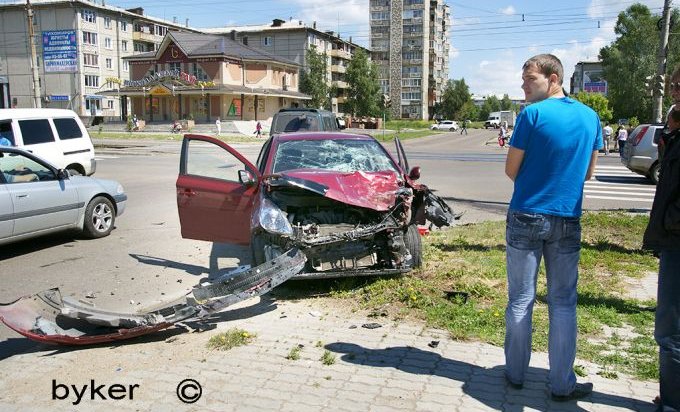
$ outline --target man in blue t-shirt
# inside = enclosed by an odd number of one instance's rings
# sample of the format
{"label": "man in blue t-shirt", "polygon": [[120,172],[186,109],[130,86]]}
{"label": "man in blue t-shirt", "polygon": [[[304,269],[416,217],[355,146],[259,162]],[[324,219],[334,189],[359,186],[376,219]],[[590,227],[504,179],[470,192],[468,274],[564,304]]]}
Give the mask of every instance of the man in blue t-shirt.
{"label": "man in blue t-shirt", "polygon": [[514,182],[514,190],[507,217],[506,250],[509,301],[506,310],[506,336],[505,340],[506,380],[511,387],[518,389],[522,388],[531,355],[532,310],[536,295],[537,276],[541,259],[545,256],[549,312],[549,381],[552,400],[567,401],[584,397],[592,392],[592,384],[577,384],[573,366],[576,350],[576,310],[578,269],[581,236],[580,219],[584,182],[592,176],[599,150],[602,146],[602,133],[598,116],[594,111],[581,103],[565,96],[563,88],[563,66],[558,58],[547,53],[531,57],[523,66],[522,85],[528,105],[518,116],[506,162],[506,173]]}

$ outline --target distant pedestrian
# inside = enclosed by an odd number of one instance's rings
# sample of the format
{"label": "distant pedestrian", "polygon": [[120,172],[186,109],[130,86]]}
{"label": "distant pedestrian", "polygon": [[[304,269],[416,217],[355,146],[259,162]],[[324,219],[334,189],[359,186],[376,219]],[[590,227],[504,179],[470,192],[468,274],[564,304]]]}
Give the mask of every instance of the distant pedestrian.
{"label": "distant pedestrian", "polygon": [[620,156],[623,156],[623,153],[626,142],[628,137],[628,133],[625,127],[622,126],[621,125],[617,131],[617,137],[616,137]]}
{"label": "distant pedestrian", "polygon": [[607,123],[603,129],[602,128],[603,136],[603,140],[605,156],[609,154],[610,144],[613,132],[613,129]]}
{"label": "distant pedestrian", "polygon": [[260,121],[257,121],[256,126],[256,132],[255,130],[256,137],[260,138],[262,135],[262,126]]}
{"label": "distant pedestrian", "polygon": [[139,129],[139,122],[137,117],[136,114],[133,114],[133,120],[132,118],[133,125],[133,129],[134,131],[138,131]]}
{"label": "distant pedestrian", "polygon": [[670,87],[671,95],[675,104],[670,110],[667,117],[667,126],[659,140],[658,149],[658,157],[661,169],[648,225],[643,238],[643,248],[653,250],[658,253],[660,259],[658,279],[654,337],[659,347],[659,382],[660,394],[655,401],[659,406],[658,411],[674,409],[680,412],[680,336],[680,214],[678,206],[680,202],[680,105],[680,66],[672,73]]}
{"label": "distant pedestrian", "polygon": [[536,285],[541,259],[545,257],[549,327],[548,347],[550,368],[548,378],[552,401],[568,401],[585,397],[592,392],[592,383],[577,384],[574,369],[577,334],[576,308],[577,296],[578,262],[580,258],[581,234],[580,218],[584,184],[592,175],[602,141],[600,120],[594,111],[581,103],[566,96],[562,88],[564,68],[558,58],[549,54],[541,54],[531,58],[523,64],[522,85],[528,105],[518,116],[506,161],[506,173],[514,183],[514,189],[507,216],[506,247],[508,302],[505,314],[506,328],[505,346],[505,378],[511,388],[522,389],[531,358],[533,305],[536,300]]}
{"label": "distant pedestrian", "polygon": [[463,122],[460,135],[461,134],[462,135],[463,133],[467,135],[468,134],[467,125],[469,121],[468,119],[465,119]]}
{"label": "distant pedestrian", "polygon": [[218,117],[215,122],[216,128],[216,135],[219,136],[220,136],[221,132],[221,122],[219,117]]}

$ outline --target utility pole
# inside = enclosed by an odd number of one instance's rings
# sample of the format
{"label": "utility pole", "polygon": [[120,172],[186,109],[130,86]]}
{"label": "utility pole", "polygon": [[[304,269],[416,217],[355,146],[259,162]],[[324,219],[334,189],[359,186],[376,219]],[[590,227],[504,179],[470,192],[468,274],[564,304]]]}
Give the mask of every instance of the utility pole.
{"label": "utility pole", "polygon": [[667,56],[669,32],[670,20],[670,8],[672,0],[664,0],[664,5],[660,38],[660,44],[658,53],[657,78],[653,101],[653,117],[658,124],[663,122],[662,110],[665,82],[665,77]]}
{"label": "utility pole", "polygon": [[31,67],[33,83],[34,108],[41,108],[41,94],[39,78],[39,69],[37,63],[37,57],[35,43],[33,23],[33,10],[30,3],[30,0],[27,0],[26,8],[28,23],[28,33],[31,56]]}

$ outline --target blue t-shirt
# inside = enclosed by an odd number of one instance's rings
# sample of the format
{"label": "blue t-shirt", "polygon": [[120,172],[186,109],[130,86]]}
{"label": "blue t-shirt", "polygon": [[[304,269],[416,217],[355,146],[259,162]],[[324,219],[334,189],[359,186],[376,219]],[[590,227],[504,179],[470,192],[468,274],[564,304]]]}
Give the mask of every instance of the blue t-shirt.
{"label": "blue t-shirt", "polygon": [[566,217],[579,217],[582,212],[582,201],[584,182],[593,152],[603,146],[602,133],[599,117],[592,109],[577,101],[567,97],[561,98],[549,98],[526,107],[517,118],[515,129],[511,141],[511,146],[524,151],[524,157],[514,183],[514,190],[509,209],[533,213],[538,213]]}

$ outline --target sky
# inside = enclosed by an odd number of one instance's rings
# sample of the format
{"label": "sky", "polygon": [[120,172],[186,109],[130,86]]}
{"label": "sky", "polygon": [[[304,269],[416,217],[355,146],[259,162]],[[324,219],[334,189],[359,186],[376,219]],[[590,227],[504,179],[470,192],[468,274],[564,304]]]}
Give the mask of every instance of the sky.
{"label": "sky", "polygon": [[[618,14],[636,2],[646,4],[654,14],[661,14],[664,0],[572,0],[565,2],[538,0],[509,1],[505,0],[447,0],[452,16],[449,78],[455,79],[464,78],[473,94],[480,96],[507,94],[512,97],[523,98],[521,87],[521,65],[534,54],[551,53],[560,58],[565,68],[565,85],[567,89],[575,64],[580,61],[596,61],[600,49],[616,39],[614,28]],[[190,26],[201,28],[270,23],[274,19],[301,20],[309,26],[315,21],[319,30],[333,30],[346,40],[351,36],[353,42],[368,47],[369,35],[369,0],[178,0],[107,0],[106,4],[126,8],[142,6],[146,14],[172,21],[175,16],[183,24],[188,17]]]}

